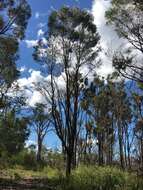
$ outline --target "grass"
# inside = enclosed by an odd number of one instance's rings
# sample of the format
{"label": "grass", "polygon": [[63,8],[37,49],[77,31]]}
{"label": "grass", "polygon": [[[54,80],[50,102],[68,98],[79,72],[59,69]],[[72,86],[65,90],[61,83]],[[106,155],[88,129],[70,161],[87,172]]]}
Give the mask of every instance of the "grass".
{"label": "grass", "polygon": [[57,189],[60,190],[143,190],[143,181],[142,177],[141,179],[136,176],[136,174],[125,172],[121,170],[114,167],[107,167],[89,166],[81,166],[74,171],[73,170],[71,177],[67,180],[63,180],[61,184],[59,185]]}
{"label": "grass", "polygon": [[47,178],[51,179],[57,176],[57,177],[64,174],[62,173],[64,172],[60,172],[59,170],[51,168],[52,167],[45,167],[42,169],[32,170],[28,169],[28,170],[21,166],[16,166],[13,168],[6,168],[1,170],[0,173],[0,178],[15,179],[15,176],[19,176],[19,178],[24,179],[28,179],[43,178]]}
{"label": "grass", "polygon": [[[43,169],[35,170],[36,171],[30,170],[25,170],[23,167],[17,166],[15,168],[7,169],[3,169],[0,174],[0,178],[4,180],[11,180],[11,185],[13,180],[13,182],[18,182],[25,180],[29,180],[32,185],[38,185],[33,189],[39,189],[39,188],[44,190],[48,189],[65,190],[143,190],[143,179],[139,179],[135,174],[131,174],[127,172],[124,172],[119,169],[110,167],[85,166],[81,166],[74,171],[72,173],[70,178],[66,179],[64,175],[64,172],[57,169],[52,168],[48,167],[44,167]],[[27,183],[27,181],[24,182]]]}

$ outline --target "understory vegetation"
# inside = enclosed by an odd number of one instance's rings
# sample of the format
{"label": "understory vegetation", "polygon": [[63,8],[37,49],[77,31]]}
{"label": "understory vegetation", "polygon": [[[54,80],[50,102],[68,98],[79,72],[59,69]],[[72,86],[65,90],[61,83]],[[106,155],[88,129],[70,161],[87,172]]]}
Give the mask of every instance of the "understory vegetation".
{"label": "understory vegetation", "polygon": [[142,174],[140,175],[137,170],[133,171],[123,171],[119,165],[111,166],[99,166],[94,164],[87,163],[83,165],[82,163],[76,168],[71,171],[71,175],[67,178],[65,174],[65,165],[64,158],[62,154],[58,152],[49,152],[48,159],[42,162],[37,162],[36,157],[36,153],[29,151],[26,148],[25,150],[16,155],[9,158],[5,155],[3,155],[3,160],[1,157],[0,164],[0,188],[11,188],[16,189],[14,188],[32,189],[47,190],[51,189],[60,190],[81,190],[79,189],[86,190],[142,190],[143,182],[142,178]]}
{"label": "understory vegetation", "polygon": [[[19,183],[25,180],[31,180],[31,182],[35,180],[39,181],[38,185],[35,186],[35,189],[40,189],[47,190],[49,189],[64,190],[81,190],[79,189],[86,190],[142,190],[143,182],[141,177],[137,177],[136,173],[128,173],[114,167],[110,167],[88,166],[81,166],[72,172],[71,176],[68,179],[65,177],[64,170],[62,169],[53,168],[45,166],[40,168],[30,169],[25,169],[25,167],[21,166],[15,166],[12,168],[2,169],[0,175],[0,188],[4,182],[6,186],[7,185],[11,186],[12,184],[19,185]],[[40,184],[41,184],[41,188],[40,188]],[[31,186],[28,187],[31,188]]]}

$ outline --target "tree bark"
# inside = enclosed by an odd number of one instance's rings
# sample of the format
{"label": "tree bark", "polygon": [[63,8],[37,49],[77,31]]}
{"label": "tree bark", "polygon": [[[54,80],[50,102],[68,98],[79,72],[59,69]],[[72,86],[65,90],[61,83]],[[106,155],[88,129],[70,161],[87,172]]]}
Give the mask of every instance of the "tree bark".
{"label": "tree bark", "polygon": [[122,130],[120,122],[118,122],[118,134],[119,146],[120,160],[120,164],[122,169],[124,169],[124,159],[123,146],[123,139]]}
{"label": "tree bark", "polygon": [[103,160],[103,144],[102,139],[103,141],[102,134],[103,133],[99,133],[98,136],[98,154],[99,160],[98,158],[99,162],[99,165],[103,165],[104,161]]}
{"label": "tree bark", "polygon": [[72,153],[71,152],[67,152],[66,161],[66,177],[69,177],[71,173],[72,165]]}
{"label": "tree bark", "polygon": [[38,138],[38,144],[37,157],[37,162],[41,162],[42,158],[41,159],[42,146],[42,141],[39,135]]}

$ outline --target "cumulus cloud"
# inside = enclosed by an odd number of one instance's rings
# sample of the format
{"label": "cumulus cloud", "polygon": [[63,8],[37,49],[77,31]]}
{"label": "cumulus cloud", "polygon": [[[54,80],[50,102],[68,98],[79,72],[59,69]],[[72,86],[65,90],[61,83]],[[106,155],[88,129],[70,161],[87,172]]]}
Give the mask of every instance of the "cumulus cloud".
{"label": "cumulus cloud", "polygon": [[33,107],[33,105],[34,107],[36,103],[44,103],[45,100],[41,93],[37,91],[34,91],[31,98],[29,102],[29,105]]}
{"label": "cumulus cloud", "polygon": [[[106,20],[105,15],[106,10],[108,10],[111,4],[110,1],[100,0],[94,0],[93,2],[92,9],[92,13],[94,17],[94,22],[96,25],[99,33],[101,37],[101,41],[100,41],[102,49],[102,51],[100,54],[101,59],[103,64],[97,72],[99,74],[102,76],[106,77],[107,75],[112,73],[113,71],[112,62],[111,64],[110,53],[112,57],[112,54],[113,48],[115,52],[115,50],[119,49],[119,48],[123,42],[123,40],[119,39],[118,35],[112,27],[106,24]],[[106,55],[107,51],[109,56]]]}
{"label": "cumulus cloud", "polygon": [[40,103],[44,102],[42,95],[37,91],[35,89],[35,84],[37,84],[42,81],[44,80],[44,78],[41,74],[40,71],[31,70],[30,73],[31,73],[30,77],[26,78],[27,77],[18,79],[18,81],[17,81],[19,85],[21,90],[23,90],[25,96],[27,100],[27,104],[34,107],[35,103]]}
{"label": "cumulus cloud", "polygon": [[39,40],[25,40],[25,42],[27,46],[27,48],[31,48],[37,45],[38,41]]}
{"label": "cumulus cloud", "polygon": [[40,37],[44,35],[44,31],[41,29],[39,29],[37,33],[37,36]]}
{"label": "cumulus cloud", "polygon": [[[34,107],[36,103],[47,103],[45,96],[43,96],[42,92],[39,91],[39,88],[45,86],[43,87],[49,88],[49,93],[50,91],[50,82],[51,76],[49,75],[47,76],[43,76],[40,71],[36,71],[32,69],[29,70],[30,76],[26,78],[26,77],[18,79],[18,84],[22,92],[23,90],[24,94],[25,98],[26,96],[26,103],[30,106]],[[56,77],[55,75],[55,81],[57,86],[55,87],[56,89],[58,87],[60,90],[64,90],[65,88],[65,74],[63,71],[60,76]],[[47,95],[48,97],[48,94]]]}
{"label": "cumulus cloud", "polygon": [[19,83],[21,87],[24,86],[31,86],[35,83],[40,82],[43,78],[40,72],[40,71],[31,70],[31,76],[27,78],[22,78],[18,80]]}

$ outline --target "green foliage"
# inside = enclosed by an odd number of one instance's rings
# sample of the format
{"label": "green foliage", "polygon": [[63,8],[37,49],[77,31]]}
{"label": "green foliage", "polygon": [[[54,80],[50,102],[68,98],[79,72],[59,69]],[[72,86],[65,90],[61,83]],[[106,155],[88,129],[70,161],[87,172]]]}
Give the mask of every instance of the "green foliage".
{"label": "green foliage", "polygon": [[[48,36],[44,36],[49,40],[53,35],[56,39],[57,37],[67,39],[64,41],[65,45],[64,50],[66,47],[66,49],[63,53],[67,56],[71,54],[71,53],[75,53],[75,54],[77,61],[75,62],[81,61],[80,65],[81,64],[84,63],[85,65],[85,62],[91,64],[92,61],[97,57],[98,53],[100,50],[99,46],[96,51],[92,49],[99,43],[100,37],[98,33],[97,34],[97,29],[95,25],[93,23],[93,16],[86,11],[75,7],[73,8],[66,7],[62,7],[61,9],[57,11],[53,11],[49,17],[48,26],[48,32],[45,33],[49,35]],[[41,56],[40,53],[40,48],[45,48],[41,42],[41,40],[40,39],[38,46],[35,47],[35,50],[33,55],[35,59],[35,60],[43,62],[45,62],[45,56]],[[50,59],[55,60],[58,55],[59,57],[59,55],[58,51],[54,52],[54,57],[53,55],[49,54],[46,56]],[[78,51],[79,47],[81,48],[81,52],[80,56]],[[50,48],[52,47],[51,41],[49,44]],[[67,68],[71,66],[68,62]],[[72,43],[76,43],[73,46]],[[52,42],[53,44],[54,46],[54,42]],[[68,41],[69,43],[65,42]],[[47,65],[47,60],[46,63]],[[61,63],[64,64],[66,63]]]}
{"label": "green foliage", "polygon": [[[30,18],[31,14],[31,10],[29,5],[26,0],[4,0],[0,2],[0,11],[1,15],[0,16],[0,85],[6,85],[10,86],[14,79],[15,80],[19,75],[19,71],[17,70],[15,62],[17,61],[18,57],[18,48],[19,42],[18,44],[18,39],[23,39],[25,35],[25,30],[27,26],[29,18]],[[2,13],[6,12],[5,13],[5,14]],[[6,15],[6,16],[3,15],[7,14]]]}
{"label": "green foliage", "polygon": [[65,163],[64,162],[64,157],[63,159],[64,155],[63,154],[56,152],[48,152],[47,159],[47,161],[46,161],[49,166],[53,168],[57,168],[58,170],[62,170],[64,167]]}
{"label": "green foliage", "polygon": [[15,112],[10,112],[8,113],[7,113],[6,117],[1,119],[0,122],[0,147],[1,151],[6,151],[9,156],[11,156],[19,152],[23,149],[25,142],[27,139],[29,135],[29,130],[27,129],[27,125],[28,123],[26,118],[17,118],[15,114]]}
{"label": "green foliage", "polygon": [[137,180],[136,176],[132,174],[127,173],[115,168],[105,167],[96,167],[87,166],[89,167],[83,166],[82,166],[77,169],[77,170],[73,172],[71,178],[66,181],[64,181],[62,185],[57,189],[60,190],[80,190],[78,189],[87,190],[95,190],[93,189],[100,190],[134,190],[136,189],[141,190],[142,186],[140,180]]}
{"label": "green foliage", "polygon": [[[140,178],[136,178],[138,177],[134,174],[130,174],[126,172],[124,172],[116,168],[105,167],[89,166],[81,166],[74,171],[73,171],[71,176],[69,178],[65,178],[63,170],[57,170],[57,169],[46,166],[43,169],[39,170],[26,170],[23,168],[19,166],[16,167],[11,169],[9,169],[1,170],[0,178],[1,177],[2,178],[13,179],[14,181],[18,181],[24,179],[33,179],[40,180],[41,183],[43,178],[43,188],[41,189],[47,190],[45,189],[67,190],[120,190],[142,190],[143,180]],[[40,182],[39,185],[41,184]]]}
{"label": "green foliage", "polygon": [[12,35],[21,39],[24,37],[25,30],[27,26],[29,18],[30,18],[31,14],[31,9],[27,1],[25,0],[8,0],[4,0],[0,2],[0,12],[5,11],[5,12],[7,15],[7,17],[1,16],[0,21],[0,35]]}
{"label": "green foliage", "polygon": [[27,169],[36,169],[37,167],[36,156],[35,152],[29,151],[28,149],[24,149],[24,150],[19,153],[20,154],[14,155],[11,159],[10,164],[13,164],[13,166],[18,165],[20,165],[26,168]]}
{"label": "green foliage", "polygon": [[[143,5],[142,1],[138,0],[111,0],[111,5],[109,9],[106,13],[107,23],[113,25],[119,36],[120,37],[125,38],[131,46],[132,47],[139,51],[142,55],[143,51],[143,45],[142,47],[143,41],[143,37],[142,39],[143,33]],[[123,56],[119,56],[115,55],[113,59],[113,65],[118,72],[124,77],[129,79],[133,79],[133,80],[142,82],[142,67],[139,62],[137,64],[136,59],[132,59],[135,58],[131,56],[129,52],[127,54]],[[125,54],[124,50],[121,50],[122,54]],[[122,49],[126,49],[128,48],[124,48]]]}
{"label": "green foliage", "polygon": [[41,128],[42,131],[43,129],[43,133],[48,127],[45,126],[48,122],[50,119],[50,118],[49,114],[45,113],[46,105],[45,105],[41,103],[36,103],[35,107],[32,109],[33,113],[32,118],[31,116],[31,121],[37,125],[36,129],[37,128],[39,128],[37,127]]}
{"label": "green foliage", "polygon": [[47,166],[46,166],[40,171],[42,172],[45,177],[46,175],[49,179],[53,180],[54,179],[59,179],[64,176],[63,172],[64,173],[62,169],[60,171],[59,169]]}
{"label": "green foliage", "polygon": [[19,71],[18,73],[15,63],[16,59],[17,61],[18,55],[17,56],[18,49],[18,43],[16,39],[11,37],[0,37],[0,84],[3,85],[1,84],[5,83],[9,85],[19,76]]}
{"label": "green foliage", "polygon": [[[142,39],[141,37],[143,32],[142,27],[142,23],[143,5],[141,2],[132,0],[112,0],[111,3],[111,7],[107,10],[106,14],[107,22],[113,25],[120,36],[128,40],[129,43],[134,46],[134,47],[142,52]],[[137,15],[138,19],[135,19]]]}

